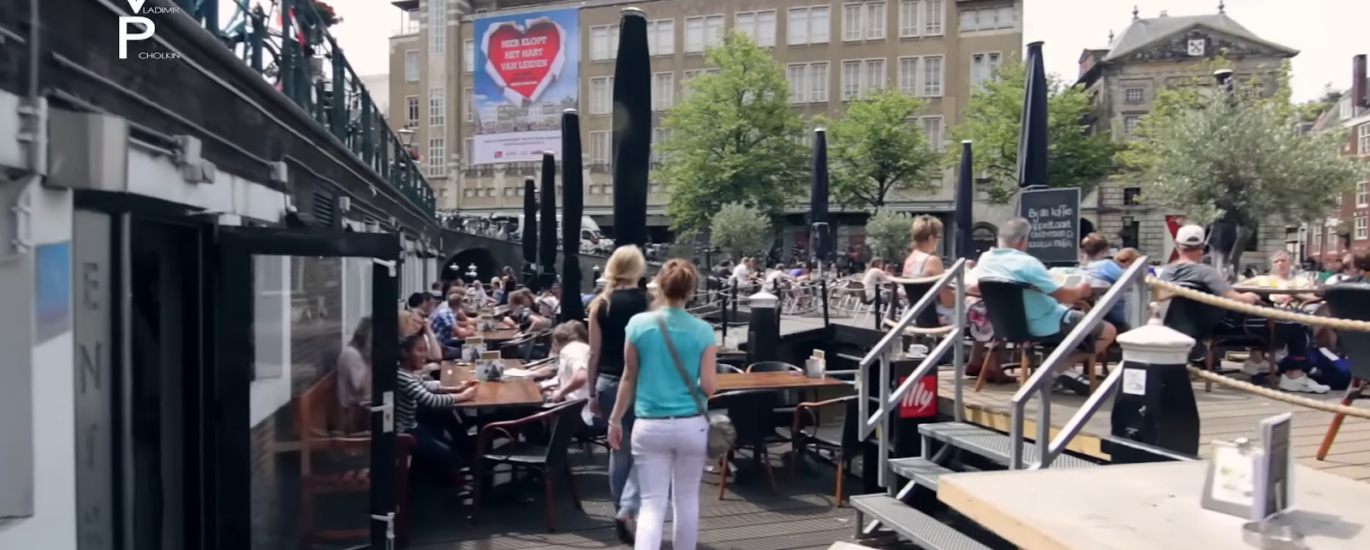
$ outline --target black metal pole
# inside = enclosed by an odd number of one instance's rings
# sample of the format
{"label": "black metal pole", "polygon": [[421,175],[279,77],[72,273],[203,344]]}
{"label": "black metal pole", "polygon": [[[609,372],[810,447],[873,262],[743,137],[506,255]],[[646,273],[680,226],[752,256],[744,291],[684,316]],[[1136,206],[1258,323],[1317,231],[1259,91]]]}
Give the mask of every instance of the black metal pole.
{"label": "black metal pole", "polygon": [[721,290],[717,293],[720,297],[719,317],[721,322],[721,328],[723,343],[726,344],[728,331],[728,318],[729,296]]}
{"label": "black metal pole", "polygon": [[820,297],[822,301],[822,309],[824,325],[826,327],[830,325],[828,287],[827,289],[826,278],[820,278]]}
{"label": "black metal pole", "polygon": [[875,284],[874,287],[874,295],[872,316],[874,320],[875,330],[880,331],[881,327],[882,304],[881,295],[881,288],[879,284]]}

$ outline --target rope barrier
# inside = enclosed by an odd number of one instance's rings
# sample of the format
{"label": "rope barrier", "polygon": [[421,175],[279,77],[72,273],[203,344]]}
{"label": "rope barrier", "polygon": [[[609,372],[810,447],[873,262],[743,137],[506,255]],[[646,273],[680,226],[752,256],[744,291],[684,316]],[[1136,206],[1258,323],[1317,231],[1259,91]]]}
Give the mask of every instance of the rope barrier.
{"label": "rope barrier", "polygon": [[1148,276],[1147,282],[1151,287],[1164,290],[1181,297],[1208,305],[1263,318],[1281,320],[1315,326],[1322,326],[1336,329],[1363,332],[1370,332],[1370,322],[1317,316],[1239,302],[1211,294],[1198,291]]}
{"label": "rope barrier", "polygon": [[1335,403],[1328,403],[1259,386],[1198,368],[1193,366],[1187,366],[1189,372],[1199,378],[1236,389],[1251,392],[1266,398],[1320,411],[1365,419],[1370,419],[1370,410],[1356,407],[1345,406]]}

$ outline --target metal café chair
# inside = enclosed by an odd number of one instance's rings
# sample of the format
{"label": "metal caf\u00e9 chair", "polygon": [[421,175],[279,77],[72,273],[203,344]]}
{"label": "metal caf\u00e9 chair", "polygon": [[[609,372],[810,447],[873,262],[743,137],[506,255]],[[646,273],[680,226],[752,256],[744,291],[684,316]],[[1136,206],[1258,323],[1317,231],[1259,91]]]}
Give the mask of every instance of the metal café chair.
{"label": "metal caf\u00e9 chair", "polygon": [[[1337,329],[1338,348],[1350,359],[1349,372],[1351,379],[1343,398],[1340,403],[1344,406],[1351,406],[1355,400],[1362,397],[1367,382],[1370,378],[1370,333]],[[1324,291],[1324,297],[1332,317],[1336,318],[1363,321],[1370,321],[1370,284],[1357,283],[1328,285]],[[1329,425],[1315,457],[1320,461],[1325,459],[1345,418],[1345,414],[1335,414]]]}

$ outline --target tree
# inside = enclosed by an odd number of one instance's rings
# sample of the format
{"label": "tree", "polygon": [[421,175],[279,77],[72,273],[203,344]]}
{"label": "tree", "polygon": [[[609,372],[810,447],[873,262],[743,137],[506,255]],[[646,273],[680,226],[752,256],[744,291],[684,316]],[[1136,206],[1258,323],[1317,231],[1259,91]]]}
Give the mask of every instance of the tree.
{"label": "tree", "polygon": [[868,243],[873,253],[890,261],[898,262],[909,250],[911,246],[911,238],[910,231],[912,219],[886,211],[881,211],[868,218],[865,228]]}
{"label": "tree", "polygon": [[1336,105],[1342,96],[1342,92],[1335,89],[1330,82],[1324,85],[1322,94],[1316,99],[1303,102],[1297,106],[1299,118],[1301,122],[1311,123],[1316,122],[1319,116]]}
{"label": "tree", "polygon": [[751,255],[760,255],[768,249],[773,241],[769,217],[759,210],[739,203],[730,203],[722,206],[712,217],[709,224],[711,246],[722,250],[735,259]]}
{"label": "tree", "polygon": [[[1019,187],[1017,175],[1019,143],[1026,81],[1025,65],[1018,60],[1008,59],[997,68],[995,79],[983,82],[973,90],[961,124],[951,128],[950,133],[955,141],[972,140],[974,144],[973,166],[976,173],[986,175],[989,180],[986,190],[992,202],[1003,203],[1013,197]],[[1108,135],[1090,133],[1083,123],[1091,112],[1091,101],[1083,89],[1067,85],[1058,75],[1048,75],[1048,183],[1053,188],[1079,187],[1084,195],[1111,172],[1116,147]],[[948,153],[947,164],[953,166],[960,162],[960,147],[953,147]]]}
{"label": "tree", "polygon": [[[1292,224],[1324,218],[1338,198],[1365,175],[1364,164],[1339,154],[1346,135],[1339,131],[1308,133],[1299,128],[1299,109],[1289,101],[1287,64],[1281,75],[1278,91],[1268,98],[1241,92],[1227,93],[1212,86],[1183,86],[1159,93],[1150,113],[1140,120],[1134,137],[1119,155],[1127,176],[1141,187],[1144,201],[1184,214],[1195,223],[1205,224],[1221,219],[1242,227],[1235,248],[1239,255],[1261,221],[1278,218]],[[1211,83],[1210,77],[1195,75],[1202,83]]]}
{"label": "tree", "polygon": [[666,213],[673,218],[673,229],[688,231],[703,229],[722,205],[735,202],[753,206],[768,216],[780,216],[793,197],[801,195],[807,169],[807,154],[796,140],[803,128],[799,116],[788,102],[788,85],[780,66],[773,59],[769,50],[758,47],[745,35],[733,32],[726,35],[721,44],[705,51],[705,66],[717,67],[717,74],[703,74],[687,83],[688,91],[663,117],[662,126],[670,131],[664,141],[657,145],[663,164],[654,176],[670,193]]}
{"label": "tree", "polygon": [[923,101],[889,89],[868,94],[865,98],[851,102],[842,118],[835,120],[817,119],[815,123],[826,126],[829,139],[831,192],[837,202],[851,207],[881,209],[892,193],[936,191],[931,179],[940,170],[941,156],[931,148],[914,117],[923,109]]}

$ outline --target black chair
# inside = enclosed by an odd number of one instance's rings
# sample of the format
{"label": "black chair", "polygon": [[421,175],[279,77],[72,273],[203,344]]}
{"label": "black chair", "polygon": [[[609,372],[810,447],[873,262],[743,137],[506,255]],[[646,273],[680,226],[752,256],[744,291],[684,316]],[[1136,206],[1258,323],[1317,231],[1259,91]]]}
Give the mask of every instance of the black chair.
{"label": "black chair", "polygon": [[[583,509],[568,459],[569,447],[574,437],[582,428],[581,411],[587,400],[581,399],[563,403],[553,408],[516,420],[489,423],[483,426],[478,433],[474,485],[472,523],[480,521],[483,493],[487,491],[485,478],[497,465],[506,464],[516,469],[521,468],[536,470],[542,474],[544,486],[544,513],[549,531],[555,531],[553,480],[563,475],[577,510]],[[551,423],[551,435],[546,445],[519,442],[518,431],[542,423]],[[511,442],[497,451],[492,450],[496,437],[506,438]]]}
{"label": "black chair", "polygon": [[[917,304],[923,297],[931,291],[936,282],[931,280],[930,282],[908,283],[903,284],[906,297],[910,308]],[[936,328],[942,326],[939,321],[936,306],[936,302],[923,310],[914,321],[915,326],[921,328]]]}
{"label": "black chair", "polygon": [[745,372],[740,368],[730,364],[720,362],[716,364],[716,373],[721,374],[735,374]]}
{"label": "black chair", "polygon": [[[791,430],[793,455],[790,464],[790,478],[794,479],[806,451],[811,448],[816,454],[826,451],[830,453],[835,467],[835,501],[840,507],[844,500],[843,483],[851,462],[862,454],[862,441],[860,437],[858,396],[853,395],[819,402],[804,402],[796,406]],[[839,404],[844,404],[845,414],[838,433],[834,434],[832,430],[819,425],[817,410]],[[806,432],[803,425],[806,418],[811,422],[812,430]],[[878,402],[872,405],[878,407]]]}
{"label": "black chair", "polygon": [[[1190,337],[1203,346],[1203,369],[1217,373],[1219,363],[1216,357],[1216,347],[1220,345],[1263,347],[1267,345],[1266,340],[1234,335],[1217,335],[1216,330],[1228,313],[1227,310],[1176,295],[1170,299],[1163,320],[1164,325]],[[1181,282],[1173,284],[1198,292],[1211,293],[1206,289],[1194,283]],[[1212,392],[1212,382],[1205,380],[1205,392]]]}
{"label": "black chair", "polygon": [[[1339,349],[1350,359],[1350,373],[1351,379],[1341,402],[1342,406],[1351,406],[1354,401],[1363,396],[1363,392],[1370,377],[1370,332],[1336,330]],[[1355,283],[1328,285],[1323,292],[1331,316],[1337,318],[1364,321],[1370,321],[1370,284]],[[1325,459],[1345,418],[1344,414],[1335,414],[1315,456],[1320,461]]]}
{"label": "black chair", "polygon": [[[769,390],[777,393],[777,400],[779,404],[774,411],[774,427],[779,428],[788,428],[794,412],[794,407],[797,402],[806,399],[805,392],[800,391],[797,401],[791,401],[791,393],[783,390]],[[746,372],[751,373],[780,372],[790,372],[802,375],[804,371],[801,367],[782,361],[764,361],[751,364],[747,367]],[[788,441],[788,438],[777,433],[772,438],[772,442],[779,442]]]}
{"label": "black chair", "polygon": [[720,459],[720,474],[718,499],[722,500],[726,490],[728,471],[731,463],[737,451],[746,450],[751,452],[755,463],[763,470],[769,482],[772,492],[778,493],[769,458],[768,446],[775,431],[771,418],[767,413],[774,410],[779,402],[779,394],[773,390],[738,390],[715,395],[709,403],[710,410],[725,409],[737,434],[733,446]]}
{"label": "black chair", "polygon": [[[995,278],[981,278],[978,282],[980,294],[986,307],[986,314],[994,330],[996,342],[1012,346],[1019,351],[1018,371],[1020,384],[1026,383],[1032,366],[1031,359],[1041,348],[1061,343],[1065,335],[1059,332],[1050,336],[1040,337],[1031,334],[1026,312],[1024,292],[1041,292],[1035,288],[1019,281]],[[1097,386],[1093,350],[1089,350],[1088,356],[1085,360],[1085,370],[1088,377],[1091,391]],[[975,391],[980,391],[983,385],[992,353],[988,355],[977,379]]]}

